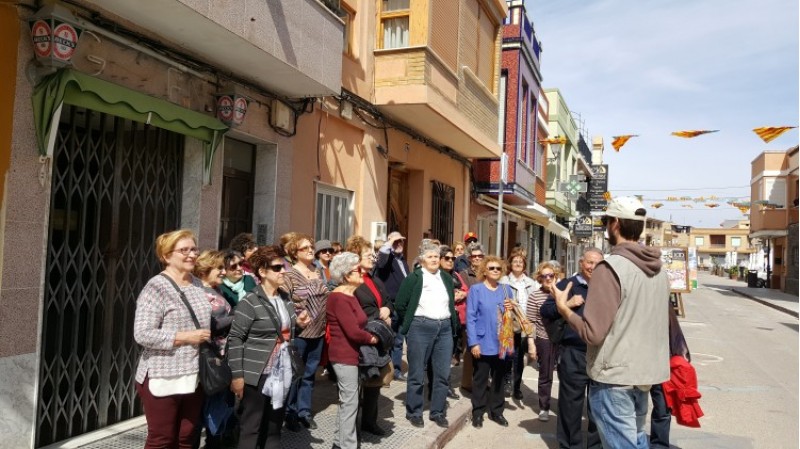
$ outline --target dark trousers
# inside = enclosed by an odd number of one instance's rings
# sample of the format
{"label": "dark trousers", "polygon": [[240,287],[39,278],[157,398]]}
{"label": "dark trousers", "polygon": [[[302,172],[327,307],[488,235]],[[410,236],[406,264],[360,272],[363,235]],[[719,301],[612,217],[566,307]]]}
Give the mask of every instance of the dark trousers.
{"label": "dark trousers", "polygon": [[669,437],[671,421],[671,410],[667,405],[662,386],[661,384],[656,384],[651,387],[650,394],[653,405],[653,409],[651,415],[650,445],[652,449],[669,449],[670,445],[669,441]]}
{"label": "dark trousers", "polygon": [[203,389],[199,386],[194,393],[173,395],[162,397],[153,396],[149,389],[149,378],[145,378],[144,384],[136,383],[136,388],[143,405],[147,423],[147,437],[144,449],[171,449],[175,448],[186,449],[193,448],[201,423],[201,414],[204,397]]}
{"label": "dark trousers", "polygon": [[316,372],[322,357],[324,346],[324,337],[312,338],[298,338],[294,339],[294,344],[305,364],[305,370],[302,378],[299,383],[293,384],[286,402],[286,414],[292,417],[306,418],[311,416],[312,397],[315,380]]}
{"label": "dark trousers", "polygon": [[[559,382],[559,393],[558,402],[559,410],[557,422],[557,439],[561,449],[579,449],[585,447],[592,449],[602,447],[602,443],[587,400],[587,392],[590,381],[586,371],[586,353],[584,349],[573,346],[561,346],[560,351],[560,360],[558,368]],[[583,443],[583,437],[581,429],[583,405],[587,405],[588,430],[586,447]]]}
{"label": "dark trousers", "polygon": [[285,408],[273,410],[270,397],[263,395],[262,391],[266,376],[262,375],[257,386],[253,386],[245,384],[242,398],[240,402],[240,424],[239,449],[248,449],[281,448],[281,429],[284,418]]}
{"label": "dark trousers", "polygon": [[407,336],[408,346],[407,354],[408,364],[408,373],[406,403],[406,418],[421,417],[423,412],[424,398],[423,394],[425,377],[425,368],[428,363],[432,366],[433,374],[432,394],[429,414],[431,418],[445,415],[446,397],[449,388],[450,360],[452,353],[452,327],[450,319],[436,320],[418,316],[413,318]]}
{"label": "dark trousers", "polygon": [[396,375],[402,374],[403,343],[405,339],[405,335],[401,334],[400,329],[401,324],[399,317],[396,313],[392,313],[392,329],[395,335],[394,343],[391,354],[392,361]]}
{"label": "dark trousers", "polygon": [[497,355],[481,355],[481,358],[473,358],[472,403],[472,414],[473,418],[482,417],[487,410],[491,416],[502,416],[504,409],[505,399],[503,391],[503,384],[508,365],[505,360],[501,360]]}
{"label": "dark trousers", "polygon": [[512,366],[513,388],[515,392],[520,391],[522,384],[522,376],[525,365],[525,357],[528,351],[528,341],[527,337],[523,337],[517,332],[514,336],[514,345],[515,351],[514,356],[511,358]]}
{"label": "dark trousers", "polygon": [[558,347],[552,344],[550,340],[536,337],[534,341],[536,348],[539,365],[538,391],[539,405],[539,410],[550,410],[550,406],[554,371],[557,357]]}
{"label": "dark trousers", "polygon": [[378,411],[378,402],[379,400],[381,387],[362,387],[361,408],[361,427],[373,427],[377,425]]}

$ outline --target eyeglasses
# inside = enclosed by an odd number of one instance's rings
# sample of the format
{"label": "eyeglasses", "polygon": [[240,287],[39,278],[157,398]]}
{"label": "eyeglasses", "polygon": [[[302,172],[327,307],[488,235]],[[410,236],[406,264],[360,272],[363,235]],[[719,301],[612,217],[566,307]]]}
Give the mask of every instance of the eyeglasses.
{"label": "eyeglasses", "polygon": [[486,268],[487,270],[497,272],[499,272],[503,269],[499,266],[491,266]]}
{"label": "eyeglasses", "polygon": [[551,279],[555,278],[555,274],[551,273],[547,273],[549,274],[541,274],[539,277],[543,279]]}
{"label": "eyeglasses", "polygon": [[240,263],[233,263],[228,266],[228,269],[233,270],[238,270],[242,264]]}
{"label": "eyeglasses", "polygon": [[444,256],[443,255],[442,260],[447,261],[453,261],[455,258],[451,256]]}
{"label": "eyeglasses", "polygon": [[333,254],[334,252],[335,251],[331,248],[327,248],[319,251],[319,254]]}
{"label": "eyeglasses", "polygon": [[191,253],[197,255],[201,252],[200,251],[197,247],[188,247],[184,248],[175,248],[172,252],[177,252],[185,256],[189,255]]}
{"label": "eyeglasses", "polygon": [[274,265],[270,265],[269,268],[272,271],[276,273],[278,273],[285,270],[285,266],[282,264],[276,264]]}
{"label": "eyeglasses", "polygon": [[298,248],[297,252],[308,251],[313,251],[313,246],[307,245],[309,246],[305,246]]}
{"label": "eyeglasses", "polygon": [[475,254],[468,257],[471,259],[475,259],[482,258],[485,256],[482,254]]}

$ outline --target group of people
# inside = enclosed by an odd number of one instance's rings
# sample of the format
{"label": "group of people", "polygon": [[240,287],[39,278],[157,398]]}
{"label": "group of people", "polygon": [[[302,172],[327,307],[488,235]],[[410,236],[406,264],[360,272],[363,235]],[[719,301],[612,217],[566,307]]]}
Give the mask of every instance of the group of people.
{"label": "group of people", "polygon": [[[325,366],[338,387],[339,405],[333,448],[356,449],[360,432],[386,435],[377,420],[381,387],[391,380],[406,381],[405,416],[413,427],[424,427],[425,383],[428,387],[429,421],[447,428],[447,398],[460,398],[451,382],[451,366],[462,365],[461,388],[471,393],[473,427],[482,428],[484,416],[502,426],[509,426],[503,413],[507,394],[521,401],[523,368],[538,363],[538,420],[549,421],[553,373],[558,362],[559,389],[557,434],[560,448],[582,447],[581,418],[586,397],[589,422],[588,447],[641,447],[647,391],[669,378],[668,286],[654,250],[637,245],[645,209],[625,198],[610,205],[605,220],[613,250],[607,259],[597,248],[584,251],[578,273],[567,277],[555,260],[539,263],[531,277],[526,274],[527,254],[514,250],[507,259],[485,254],[474,232],[452,246],[424,238],[411,265],[406,259],[406,238],[398,232],[389,233],[385,242],[372,243],[360,236],[351,236],[339,250],[329,241],[294,232],[283,235],[276,246],[259,247],[249,233],[234,237],[227,251],[199,250],[192,231],[178,230],[158,236],[154,250],[164,269],[145,285],[137,301],[134,336],[142,351],[135,382],[148,421],[147,447],[198,447],[200,428],[205,427],[206,447],[217,447],[224,437],[238,438],[238,448],[280,447],[281,428],[293,431],[317,428],[311,408],[317,371]],[[233,379],[229,390],[206,397],[198,380],[200,345],[211,345],[227,359]],[[669,411],[663,406],[658,413],[665,414],[668,439]],[[654,413],[653,423],[665,423]]]}

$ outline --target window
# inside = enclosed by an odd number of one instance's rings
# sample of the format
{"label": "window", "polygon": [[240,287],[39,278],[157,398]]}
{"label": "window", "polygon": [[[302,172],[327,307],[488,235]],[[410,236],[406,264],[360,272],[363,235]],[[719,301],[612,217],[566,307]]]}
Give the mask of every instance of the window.
{"label": "window", "polygon": [[710,245],[713,247],[724,247],[726,243],[725,240],[725,235],[710,235]]}
{"label": "window", "polygon": [[778,208],[786,208],[786,178],[763,178],[761,199],[769,201],[770,204]]}
{"label": "window", "polygon": [[544,147],[538,140],[538,135],[534,143],[535,152],[534,161],[534,172],[540,179],[544,180],[544,176],[543,169],[545,165],[545,151]]}
{"label": "window", "polygon": [[381,42],[379,42],[379,48],[387,49],[409,47],[409,32],[410,0],[381,0],[380,15],[380,23],[382,31],[379,35]]}
{"label": "window", "polygon": [[507,72],[503,72],[500,79],[499,96],[498,132],[498,142],[504,152],[505,150],[504,146],[505,140],[506,110],[507,97]]}
{"label": "window", "polygon": [[432,238],[440,240],[442,242],[453,242],[453,236],[454,214],[455,192],[455,188],[436,181],[431,181],[432,187],[432,203],[431,224]]}
{"label": "window", "polygon": [[525,128],[526,118],[526,109],[528,94],[528,85],[523,80],[521,94],[518,99],[517,108],[517,146],[516,144],[517,152],[517,157],[522,163],[527,163],[526,147],[525,142],[527,136],[525,134],[526,126]]}
{"label": "window", "polygon": [[741,246],[741,237],[731,237],[731,246],[737,248]]}
{"label": "window", "polygon": [[695,237],[695,246],[700,247],[704,246],[704,237]]}
{"label": "window", "polygon": [[351,209],[352,205],[353,192],[317,183],[315,227],[315,240],[325,239],[336,241],[343,242],[351,235],[352,219],[353,214]]}
{"label": "window", "polygon": [[344,22],[343,39],[343,53],[349,56],[354,56],[354,26],[355,12],[343,4],[342,3],[339,15]]}

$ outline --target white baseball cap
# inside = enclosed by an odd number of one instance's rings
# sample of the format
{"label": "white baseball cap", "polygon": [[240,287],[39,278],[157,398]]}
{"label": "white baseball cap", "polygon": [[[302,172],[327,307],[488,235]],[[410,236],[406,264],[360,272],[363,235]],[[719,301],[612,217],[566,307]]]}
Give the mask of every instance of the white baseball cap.
{"label": "white baseball cap", "polygon": [[646,221],[646,211],[642,203],[638,198],[629,196],[627,197],[616,197],[609,201],[605,214],[606,216],[639,221]]}

